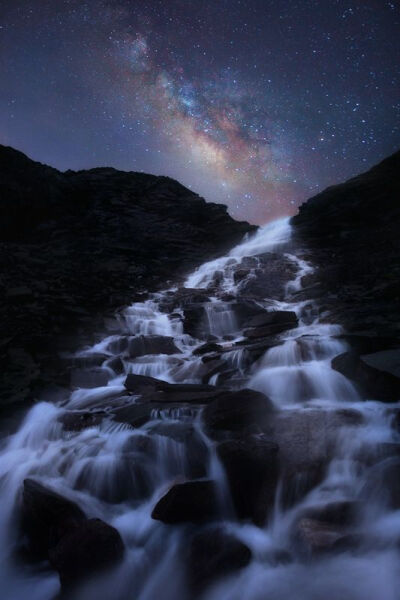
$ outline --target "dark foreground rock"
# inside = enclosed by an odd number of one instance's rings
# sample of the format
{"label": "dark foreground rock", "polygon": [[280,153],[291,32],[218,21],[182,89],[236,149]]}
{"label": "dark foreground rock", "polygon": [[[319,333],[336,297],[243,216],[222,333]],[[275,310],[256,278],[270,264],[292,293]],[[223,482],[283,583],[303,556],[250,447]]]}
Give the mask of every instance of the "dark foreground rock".
{"label": "dark foreground rock", "polygon": [[85,521],[77,528],[72,530],[62,537],[56,546],[51,548],[49,554],[50,563],[59,573],[61,585],[64,590],[73,587],[83,580],[112,567],[116,565],[122,560],[124,553],[124,547],[121,537],[117,530],[99,519],[90,519]]}
{"label": "dark foreground rock", "polygon": [[30,550],[36,558],[47,557],[49,549],[58,543],[61,538],[70,530],[78,526],[86,519],[86,515],[76,504],[37,482],[27,478],[24,482],[22,513],[22,524],[23,532],[27,536]]}
{"label": "dark foreground rock", "polygon": [[191,541],[188,560],[188,575],[190,587],[194,593],[198,593],[202,591],[220,577],[226,576],[245,567],[250,563],[252,555],[251,550],[243,543],[232,535],[227,533],[221,528],[212,528],[200,532],[194,535]]}
{"label": "dark foreground rock", "polygon": [[59,575],[63,591],[72,588],[91,576],[115,565],[124,557],[124,545],[118,530],[98,519],[88,519],[81,509],[73,502],[31,479],[27,479],[24,483],[22,510],[22,532],[28,539],[28,548],[33,559],[47,558]]}
{"label": "dark foreground rock", "polygon": [[271,401],[262,393],[247,389],[243,389],[235,392],[229,392],[227,391],[218,398],[205,407],[202,417],[207,430],[211,437],[217,437],[224,432],[233,432],[242,433],[249,429],[261,430],[269,425],[271,418],[275,411],[274,407]]}
{"label": "dark foreground rock", "polygon": [[197,523],[210,520],[216,517],[218,513],[218,508],[216,488],[214,482],[209,480],[200,480],[198,481],[189,481],[173,485],[168,491],[158,502],[154,508],[152,514],[152,518],[168,524],[174,524],[188,522]]}
{"label": "dark foreground rock", "polygon": [[172,179],[106,168],[64,173],[35,162],[15,150],[0,145],[0,313],[8,316],[0,322],[0,357],[3,367],[0,389],[0,407],[8,403],[22,402],[36,397],[47,383],[69,384],[68,366],[58,355],[93,340],[95,333],[102,337],[105,327],[104,318],[133,300],[148,289],[154,291],[172,278],[177,281],[185,274],[202,262],[224,252],[240,241],[245,233],[256,229],[251,225],[234,221],[227,213],[224,205],[209,203]]}
{"label": "dark foreground rock", "polygon": [[252,435],[237,439],[226,441],[218,445],[217,450],[218,455],[225,469],[232,498],[239,519],[249,519],[259,525],[263,525],[274,504],[276,490],[279,474],[278,445],[263,435]]}
{"label": "dark foreground rock", "polygon": [[332,361],[332,367],[356,383],[360,392],[364,398],[374,399],[389,402],[398,402],[400,399],[400,349],[392,349],[365,355],[360,355],[354,351],[344,353],[336,357]]}

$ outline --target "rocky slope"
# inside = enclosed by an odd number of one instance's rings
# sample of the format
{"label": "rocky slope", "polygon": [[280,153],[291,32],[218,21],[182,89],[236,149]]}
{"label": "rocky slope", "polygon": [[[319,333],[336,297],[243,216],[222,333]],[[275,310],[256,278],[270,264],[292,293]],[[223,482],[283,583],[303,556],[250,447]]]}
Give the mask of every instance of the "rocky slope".
{"label": "rocky slope", "polygon": [[105,330],[104,318],[149,289],[154,290],[171,279],[177,280],[198,264],[225,251],[255,228],[246,223],[235,222],[227,213],[225,206],[208,202],[170,178],[105,168],[63,173],[31,160],[23,154],[11,148],[0,146],[0,312],[8,317],[0,322],[0,354],[2,366],[2,383],[0,389],[0,406],[35,397],[43,385],[49,383],[61,385],[67,381],[67,374],[59,352],[78,347],[95,332],[100,336]]}
{"label": "rocky slope", "polygon": [[305,298],[310,297],[319,299],[322,320],[341,323],[347,332],[346,338],[350,345],[351,351],[335,359],[334,367],[347,376],[355,380],[366,397],[380,397],[390,401],[399,397],[400,389],[400,321],[399,317],[400,295],[400,152],[397,152],[370,170],[340,185],[330,187],[301,206],[298,215],[292,218],[297,240],[304,256],[311,260],[316,268],[315,273],[305,282],[307,286],[300,294]]}

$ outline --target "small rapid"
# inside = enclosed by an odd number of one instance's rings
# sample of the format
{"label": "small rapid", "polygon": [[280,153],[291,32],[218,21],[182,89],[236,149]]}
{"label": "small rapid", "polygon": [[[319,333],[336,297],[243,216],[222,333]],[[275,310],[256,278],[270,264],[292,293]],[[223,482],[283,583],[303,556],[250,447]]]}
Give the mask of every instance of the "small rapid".
{"label": "small rapid", "polygon": [[[182,288],[171,288],[132,305],[116,317],[104,339],[69,358],[73,366],[71,394],[61,401],[36,403],[27,413],[18,431],[0,441],[0,596],[6,600],[53,600],[59,591],[59,578],[46,561],[24,560],[20,518],[21,496],[24,480],[31,478],[77,504],[90,518],[97,518],[118,529],[125,546],[124,560],[111,570],[78,587],[72,596],[78,600],[188,600],[197,596],[209,600],[396,600],[400,583],[400,512],[393,505],[385,488],[386,467],[390,470],[394,459],[388,451],[400,442],[399,435],[392,427],[393,413],[375,397],[363,402],[353,384],[330,366],[333,358],[346,350],[340,325],[321,323],[318,304],[311,299],[298,299],[305,277],[313,273],[313,266],[296,255],[289,219],[282,219],[261,228],[224,257],[205,263],[188,276]],[[274,403],[274,422],[268,435],[279,447],[280,463],[291,467],[289,481],[281,476],[268,519],[261,526],[237,517],[228,477],[218,451],[218,439],[209,435],[202,419],[204,404],[196,398],[188,400],[184,394],[213,394],[213,388],[236,392],[245,388],[265,394]],[[243,568],[224,572],[200,592],[191,591],[185,571],[193,524],[166,524],[152,517],[153,508],[173,484],[189,480],[216,482],[219,518],[211,520],[250,549],[251,559]],[[131,391],[125,383],[128,375],[148,377],[161,382],[146,404],[141,401],[142,391]],[[331,517],[338,506],[357,511],[352,519]]]}

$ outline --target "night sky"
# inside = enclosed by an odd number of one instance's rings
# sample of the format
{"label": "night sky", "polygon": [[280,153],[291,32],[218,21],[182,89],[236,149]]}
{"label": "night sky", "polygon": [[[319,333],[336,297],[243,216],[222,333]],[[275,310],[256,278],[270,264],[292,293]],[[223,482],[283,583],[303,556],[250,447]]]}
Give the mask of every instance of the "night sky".
{"label": "night sky", "polygon": [[258,223],[296,211],[297,205],[323,188],[362,172],[400,147],[400,1],[303,0],[138,0],[110,1],[40,0],[0,0],[0,143],[16,147],[35,159],[64,170],[106,166],[172,176],[209,200],[228,204],[231,215]]}

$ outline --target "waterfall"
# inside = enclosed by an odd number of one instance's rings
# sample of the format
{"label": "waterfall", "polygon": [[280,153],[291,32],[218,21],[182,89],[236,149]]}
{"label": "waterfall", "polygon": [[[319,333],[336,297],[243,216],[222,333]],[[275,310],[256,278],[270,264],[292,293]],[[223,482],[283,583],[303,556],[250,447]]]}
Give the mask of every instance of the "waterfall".
{"label": "waterfall", "polygon": [[[374,399],[364,402],[351,382],[331,368],[331,359],[346,350],[339,325],[320,323],[316,302],[296,300],[304,276],[313,272],[312,265],[296,255],[288,218],[267,225],[233,249],[227,256],[205,263],[187,277],[183,290],[204,294],[190,304],[198,320],[190,334],[185,330],[185,304],[166,310],[183,291],[175,288],[152,294],[148,300],[131,304],[118,319],[119,331],[91,347],[78,350],[74,360],[95,365],[87,382],[82,374],[66,402],[39,402],[30,409],[18,431],[0,441],[0,569],[2,596],[8,600],[52,600],[59,590],[58,575],[44,563],[25,562],[17,557],[20,538],[18,519],[23,479],[32,478],[78,504],[86,514],[103,520],[119,530],[126,548],[124,560],[111,571],[77,589],[74,597],[83,600],[171,600],[191,598],[183,567],[187,556],[186,541],[190,525],[168,526],[150,516],[155,505],[173,483],[193,479],[217,481],[221,513],[219,524],[250,548],[252,559],[243,569],[220,578],[201,593],[205,600],[340,600],[396,600],[400,583],[398,541],[400,534],[400,513],[390,507],[379,485],[368,494],[368,502],[360,502],[376,471],[375,463],[362,457],[377,454],[383,446],[400,443],[385,405]],[[292,503],[285,501],[285,490],[278,487],[273,514],[263,528],[236,518],[224,468],[217,454],[215,440],[208,437],[201,420],[202,405],[173,403],[158,406],[156,394],[144,419],[136,424],[113,419],[115,412],[143,407],[137,394],[128,392],[124,384],[127,374],[154,377],[166,384],[206,384],[231,390],[249,388],[269,396],[276,410],[274,435],[284,458],[287,440],[301,448],[307,460],[317,448],[325,448],[327,466],[321,479]],[[304,551],[294,533],[301,517],[317,507],[340,503],[360,503],[356,520],[346,535],[354,537],[342,551],[327,552],[313,558]],[[276,333],[273,344],[263,348],[257,333],[250,344],[242,325],[253,317],[240,314],[250,305],[245,291],[272,255],[291,263],[295,274],[285,285],[282,297],[253,297],[251,307],[256,312],[295,315],[289,325]],[[90,421],[87,427],[67,426],[79,417]],[[325,539],[338,533],[331,524],[324,529]],[[248,269],[237,277],[242,264]]]}

